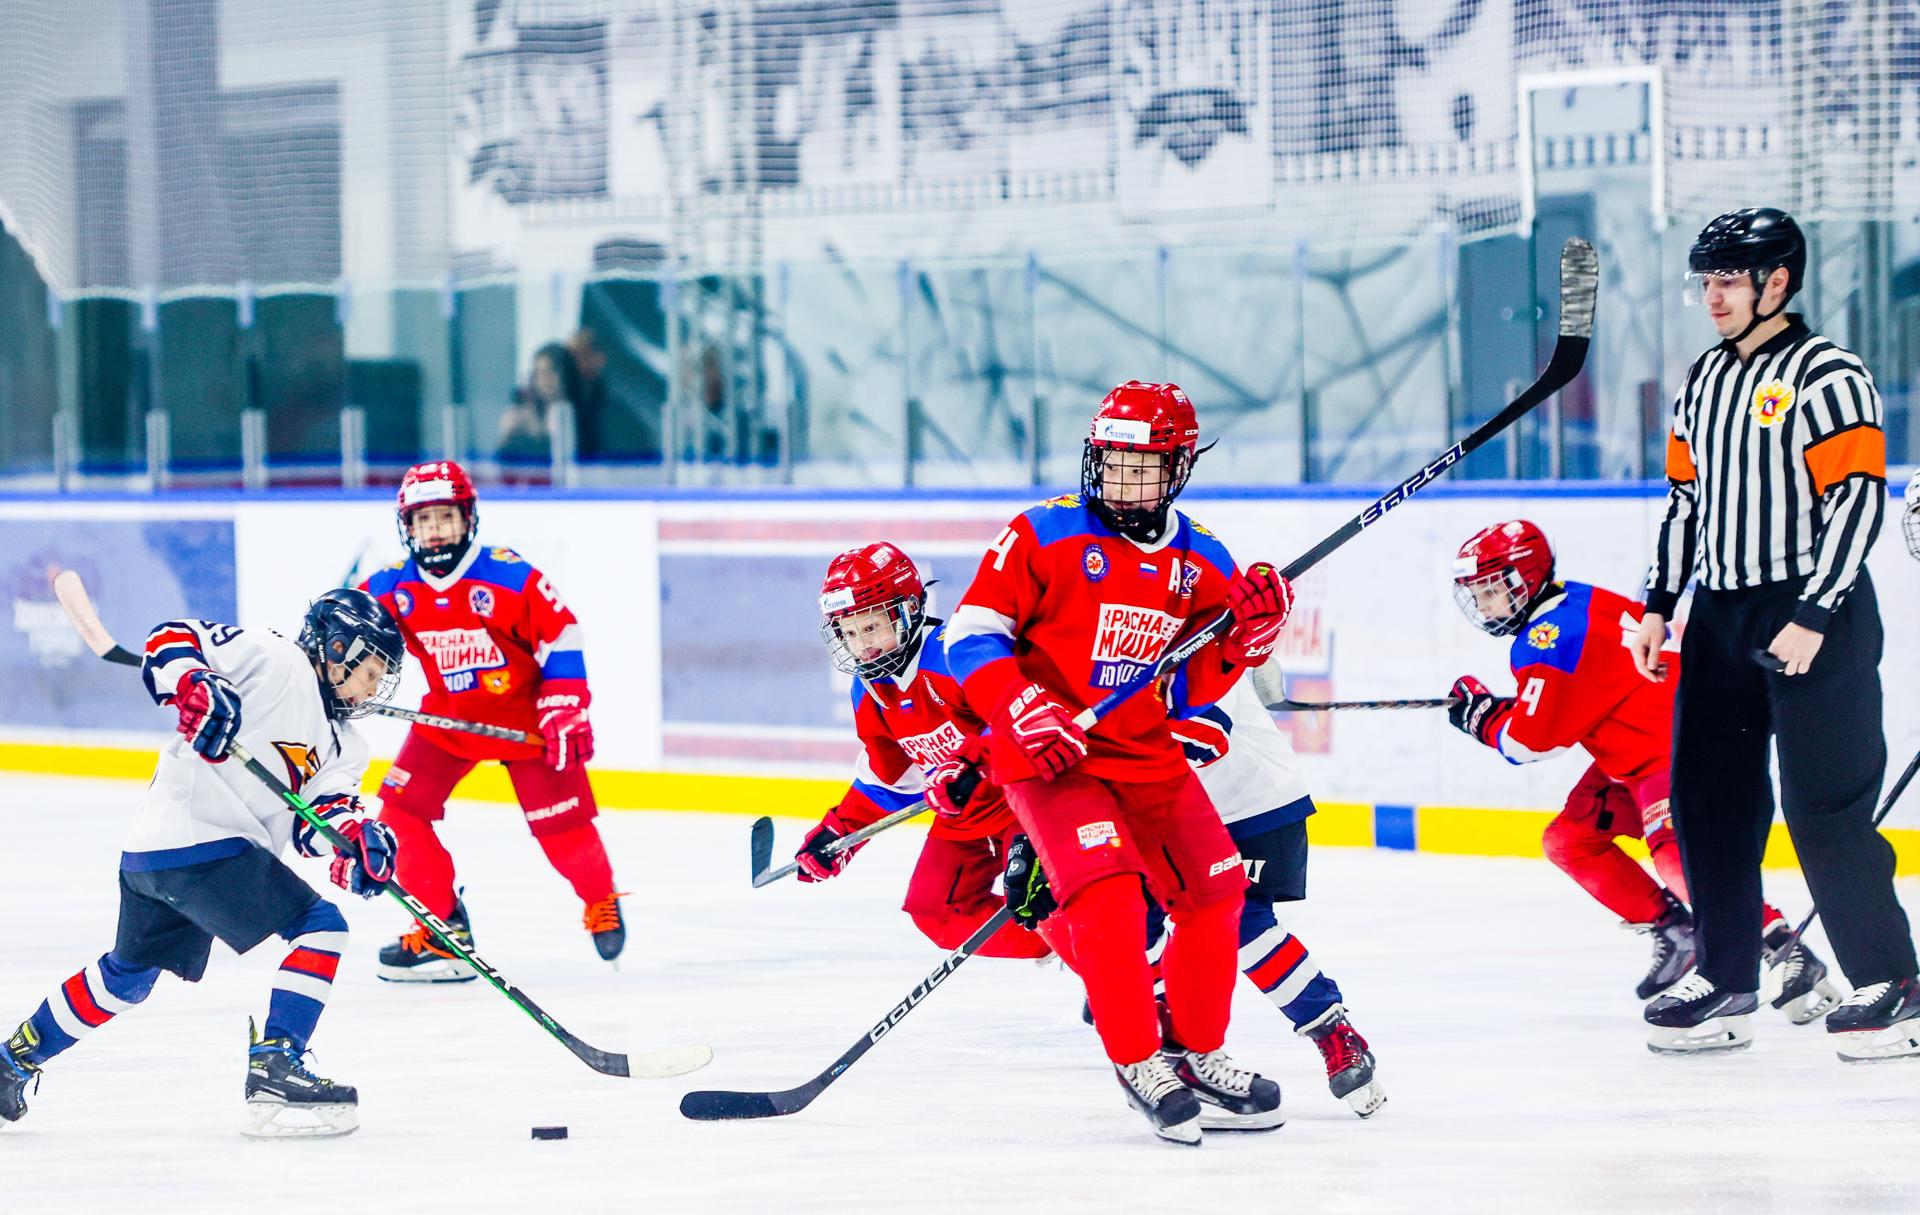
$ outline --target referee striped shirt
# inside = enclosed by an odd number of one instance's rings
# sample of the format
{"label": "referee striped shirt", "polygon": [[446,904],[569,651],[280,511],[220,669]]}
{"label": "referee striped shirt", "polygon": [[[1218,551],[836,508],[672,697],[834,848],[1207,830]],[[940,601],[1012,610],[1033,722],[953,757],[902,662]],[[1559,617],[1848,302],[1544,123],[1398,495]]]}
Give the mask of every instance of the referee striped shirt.
{"label": "referee striped shirt", "polygon": [[1857,357],[1809,329],[1798,314],[1789,314],[1787,328],[1767,341],[1744,364],[1732,342],[1722,342],[1695,361],[1675,402],[1666,460],[1670,490],[1647,589],[1648,610],[1669,617],[1698,563],[1701,585],[1712,590],[1742,589],[1799,578],[1808,579],[1793,620],[1821,632],[1854,584],[1884,519],[1885,509],[1885,450],[1881,401],[1868,371]]}

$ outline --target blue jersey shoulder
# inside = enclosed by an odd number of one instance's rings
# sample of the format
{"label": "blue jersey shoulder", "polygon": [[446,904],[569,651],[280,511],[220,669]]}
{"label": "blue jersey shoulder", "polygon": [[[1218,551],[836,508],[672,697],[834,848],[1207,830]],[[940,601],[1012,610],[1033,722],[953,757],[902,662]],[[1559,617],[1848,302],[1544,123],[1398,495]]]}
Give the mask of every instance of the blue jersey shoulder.
{"label": "blue jersey shoulder", "polygon": [[1579,663],[1587,636],[1592,592],[1591,585],[1569,582],[1564,584],[1564,593],[1550,609],[1532,618],[1514,637],[1511,649],[1511,667],[1516,672],[1528,666],[1547,665],[1571,674]]}
{"label": "blue jersey shoulder", "polygon": [[1234,559],[1222,541],[1210,531],[1184,514],[1176,512],[1180,525],[1180,531],[1176,539],[1176,544],[1213,564],[1224,578],[1230,578],[1236,567]]}
{"label": "blue jersey shoulder", "polygon": [[419,580],[419,576],[414,567],[413,559],[409,558],[374,572],[368,580],[369,593],[377,597],[390,594],[403,583]]}
{"label": "blue jersey shoulder", "polygon": [[512,549],[500,546],[482,549],[467,570],[465,577],[484,581],[517,593],[525,589],[534,569]]}
{"label": "blue jersey shoulder", "polygon": [[1105,534],[1106,528],[1097,528],[1093,517],[1079,494],[1067,494],[1045,501],[1023,513],[1040,544],[1044,547],[1060,541],[1097,533]]}

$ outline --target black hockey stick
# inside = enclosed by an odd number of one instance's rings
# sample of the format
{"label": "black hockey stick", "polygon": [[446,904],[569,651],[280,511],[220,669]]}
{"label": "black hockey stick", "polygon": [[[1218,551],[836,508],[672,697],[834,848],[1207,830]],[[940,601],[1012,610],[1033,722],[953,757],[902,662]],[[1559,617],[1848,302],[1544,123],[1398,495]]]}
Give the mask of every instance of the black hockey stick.
{"label": "black hockey stick", "polygon": [[[65,613],[85,644],[103,660],[119,665],[139,667],[143,659],[118,644],[104,626],[78,572],[63,569],[54,576],[53,589]],[[540,745],[543,737],[537,733],[379,704],[372,711],[380,715],[457,732]]]}
{"label": "black hockey stick", "polygon": [[1001,907],[860,1039],[823,1072],[800,1086],[777,1092],[703,1090],[686,1093],[680,1104],[680,1112],[689,1119],[706,1121],[769,1118],[795,1113],[804,1109],[932,993],[945,979],[980,948],[1012,918],[1010,909]]}
{"label": "black hockey stick", "polygon": [[[1914,757],[1888,794],[1872,820],[1872,826],[1877,829],[1886,818],[1897,801],[1920,770],[1920,752]],[[1817,905],[1812,907],[1782,948],[1775,952],[1783,958],[1788,956],[1801,939],[1819,913]]]}
{"label": "black hockey stick", "polygon": [[[1295,580],[1505,429],[1573,381],[1583,367],[1589,347],[1596,303],[1599,262],[1590,243],[1574,236],[1565,242],[1561,256],[1559,336],[1548,364],[1537,380],[1501,411],[1412,474],[1280,572],[1285,579]],[[1086,730],[1136,693],[1178,667],[1232,626],[1232,613],[1224,612],[1179,642],[1142,673],[1122,684],[1097,704],[1076,714],[1074,721]]]}
{"label": "black hockey stick", "polygon": [[[800,868],[797,859],[776,869],[770,869],[774,839],[774,828],[771,818],[763,816],[752,824],[751,835],[752,886],[757,889],[797,872]],[[921,814],[930,808],[926,801],[918,801],[830,842],[823,850],[829,856],[837,855],[856,847],[868,839]],[[960,774],[953,782],[957,798],[962,804],[968,799],[982,777],[977,767]]]}
{"label": "black hockey stick", "polygon": [[[627,1055],[596,1049],[563,1027],[489,963],[457,940],[452,929],[415,896],[390,879],[385,890],[434,935],[445,949],[484,978],[595,1071],[611,1076],[626,1077],[635,1074],[634,1063]],[[351,853],[355,846],[277,776],[236,742],[230,745],[229,753],[335,849]],[[696,1070],[712,1059],[710,1047],[702,1045],[668,1048],[638,1057],[640,1076],[667,1077]]]}
{"label": "black hockey stick", "polygon": [[1314,712],[1334,710],[1350,710],[1425,709],[1446,707],[1448,701],[1443,698],[1314,702],[1299,702],[1283,698],[1278,700],[1263,702],[1269,710],[1291,712]]}

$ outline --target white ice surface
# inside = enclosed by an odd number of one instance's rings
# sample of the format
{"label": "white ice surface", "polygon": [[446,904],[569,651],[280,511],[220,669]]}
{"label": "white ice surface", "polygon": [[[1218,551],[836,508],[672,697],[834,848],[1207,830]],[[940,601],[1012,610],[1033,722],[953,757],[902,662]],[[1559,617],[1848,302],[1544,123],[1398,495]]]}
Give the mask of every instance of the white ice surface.
{"label": "white ice surface", "polygon": [[[1748,1053],[1678,1061],[1648,1054],[1631,994],[1646,949],[1546,863],[1327,849],[1314,856],[1312,900],[1287,919],[1345,990],[1357,1023],[1375,1044],[1391,1104],[1367,1123],[1327,1095],[1317,1054],[1243,986],[1231,1041],[1238,1056],[1283,1082],[1291,1118],[1271,1135],[1210,1137],[1201,1151],[1159,1145],[1124,1101],[1079,1013],[1080,993],[1070,975],[1019,961],[973,960],[806,1112],[762,1123],[691,1124],[675,1108],[690,1087],[783,1088],[813,1076],[859,1036],[939,958],[895,908],[919,837],[911,830],[875,842],[830,886],[748,888],[747,821],[734,816],[610,814],[602,818],[635,935],[618,974],[594,957],[573,900],[507,807],[457,804],[444,832],[462,867],[481,951],[572,1030],[609,1049],[709,1040],[717,1058],[704,1072],[661,1082],[596,1077],[486,986],[403,988],[372,978],[373,951],[404,925],[397,906],[334,894],[352,920],[354,939],[316,1042],[315,1069],[360,1088],[362,1130],[333,1142],[251,1142],[238,1136],[246,1017],[262,1013],[278,942],[239,960],[218,945],[207,979],[195,988],[165,977],[151,998],[52,1063],[24,1121],[0,1132],[0,1212],[439,1212],[985,1211],[1570,1212],[1920,1212],[1920,1061],[1849,1067],[1836,1061],[1819,1027],[1796,1028],[1769,1010]],[[107,782],[0,777],[0,1017],[8,1027],[113,939],[118,840],[137,787]],[[1799,882],[1775,876],[1771,892],[1792,915],[1807,904]],[[567,1124],[567,1142],[531,1142],[530,1126]],[[797,843],[799,823],[780,822],[782,846]],[[1920,883],[1904,882],[1906,905],[1920,910]]]}

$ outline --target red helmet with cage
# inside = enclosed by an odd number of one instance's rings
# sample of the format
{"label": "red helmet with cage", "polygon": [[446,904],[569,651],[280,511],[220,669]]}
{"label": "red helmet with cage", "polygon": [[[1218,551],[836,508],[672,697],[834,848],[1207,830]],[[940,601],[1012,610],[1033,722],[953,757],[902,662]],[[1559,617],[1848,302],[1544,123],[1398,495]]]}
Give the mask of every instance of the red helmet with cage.
{"label": "red helmet with cage", "polygon": [[[423,572],[441,575],[457,566],[470,547],[478,530],[477,492],[470,476],[457,462],[447,460],[419,464],[409,468],[403,477],[397,495],[397,523],[400,537]],[[465,526],[462,535],[452,542],[424,546],[413,537],[411,523],[412,517],[421,507],[451,505],[460,510]]]}
{"label": "red helmet with cage", "polygon": [[[1093,416],[1083,455],[1082,492],[1089,507],[1119,533],[1142,543],[1157,540],[1165,528],[1171,504],[1185,486],[1198,452],[1198,421],[1191,402],[1177,384],[1130,381],[1111,390]],[[1156,458],[1144,461],[1123,459],[1118,453],[1143,452]]]}
{"label": "red helmet with cage", "polygon": [[821,635],[838,670],[866,679],[891,676],[906,668],[917,652],[926,603],[925,585],[914,562],[897,546],[884,541],[872,543],[841,553],[829,565],[820,593]]}
{"label": "red helmet with cage", "polygon": [[1523,625],[1532,607],[1554,582],[1555,558],[1545,532],[1528,520],[1514,520],[1493,525],[1474,534],[1461,546],[1453,567],[1455,601],[1470,621],[1493,636],[1511,635]]}

